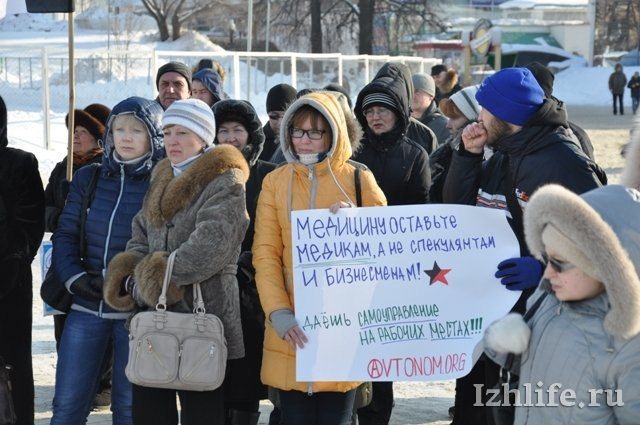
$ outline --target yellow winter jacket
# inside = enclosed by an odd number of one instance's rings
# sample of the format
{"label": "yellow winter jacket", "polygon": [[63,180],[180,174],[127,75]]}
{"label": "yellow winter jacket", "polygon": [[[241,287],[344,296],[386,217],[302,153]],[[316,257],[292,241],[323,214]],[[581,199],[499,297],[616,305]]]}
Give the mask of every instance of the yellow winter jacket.
{"label": "yellow winter jacket", "polygon": [[[347,162],[353,153],[349,135],[356,124],[350,112],[345,110],[336,96],[327,92],[314,92],[297,100],[288,109],[282,121],[280,138],[288,164],[280,167],[267,175],[264,180],[258,203],[255,227],[255,237],[252,251],[259,297],[267,319],[265,333],[261,378],[264,384],[286,391],[295,390],[306,392],[345,392],[357,387],[358,382],[296,382],[295,353],[284,339],[280,338],[268,319],[273,311],[285,309],[294,310],[294,289],[292,273],[292,253],[290,211],[295,210],[326,208],[338,201],[356,202],[355,180],[355,167]],[[307,166],[297,161],[291,148],[288,131],[292,114],[303,105],[310,105],[322,113],[331,126],[333,135],[332,145],[325,159],[315,165]],[[370,171],[364,170],[360,173],[362,206],[386,206],[386,199]]]}

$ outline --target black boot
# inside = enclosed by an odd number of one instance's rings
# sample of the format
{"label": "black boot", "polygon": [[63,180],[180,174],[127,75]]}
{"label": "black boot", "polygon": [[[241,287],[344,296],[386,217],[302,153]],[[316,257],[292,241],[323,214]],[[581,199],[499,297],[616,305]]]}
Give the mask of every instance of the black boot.
{"label": "black boot", "polygon": [[248,412],[236,410],[230,410],[230,425],[257,425],[260,416],[260,412]]}

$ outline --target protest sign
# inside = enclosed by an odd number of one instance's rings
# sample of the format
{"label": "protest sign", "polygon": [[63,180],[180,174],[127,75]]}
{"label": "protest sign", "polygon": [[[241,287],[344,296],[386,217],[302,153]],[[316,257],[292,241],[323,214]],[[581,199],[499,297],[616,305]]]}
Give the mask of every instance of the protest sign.
{"label": "protest sign", "polygon": [[488,324],[506,314],[515,303],[520,293],[506,290],[493,275],[500,260],[520,255],[518,243],[507,222],[504,211],[460,205],[414,205],[390,207],[342,209],[335,215],[326,210],[296,211],[292,213],[293,258],[296,320],[309,339],[308,345],[297,351],[297,381],[387,381],[452,379],[466,375],[472,368],[472,353]]}

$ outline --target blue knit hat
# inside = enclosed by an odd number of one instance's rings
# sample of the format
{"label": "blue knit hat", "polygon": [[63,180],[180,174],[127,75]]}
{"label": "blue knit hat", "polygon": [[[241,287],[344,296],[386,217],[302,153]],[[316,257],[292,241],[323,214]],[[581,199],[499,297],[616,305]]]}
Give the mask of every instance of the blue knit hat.
{"label": "blue knit hat", "polygon": [[490,76],[483,81],[475,96],[479,104],[499,119],[515,125],[524,125],[537,111],[544,101],[544,92],[530,71],[525,68],[506,68]]}

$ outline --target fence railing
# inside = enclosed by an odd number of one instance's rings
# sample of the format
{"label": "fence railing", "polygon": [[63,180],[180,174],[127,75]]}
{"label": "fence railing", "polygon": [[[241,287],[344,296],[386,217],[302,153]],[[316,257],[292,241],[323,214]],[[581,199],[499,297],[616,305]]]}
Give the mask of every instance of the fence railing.
{"label": "fence railing", "polygon": [[[271,87],[279,83],[288,83],[298,89],[320,87],[334,81],[343,85],[354,100],[359,91],[368,83],[382,65],[389,61],[398,61],[407,64],[413,72],[428,72],[431,66],[439,63],[440,59],[399,56],[385,56],[287,53],[279,52],[201,52],[161,51],[133,52],[77,51],[74,63],[76,79],[76,106],[81,108],[91,103],[99,102],[111,107],[123,99],[134,95],[151,98],[156,96],[155,75],[159,66],[171,60],[181,61],[194,67],[200,59],[206,58],[218,61],[226,71],[225,89],[233,98],[250,100],[260,115],[265,115],[266,94]],[[12,109],[42,113],[43,145],[48,147],[51,140],[51,120],[62,121],[68,105],[68,77],[69,63],[66,51],[54,51],[43,48],[0,53],[0,93],[11,105]]]}

